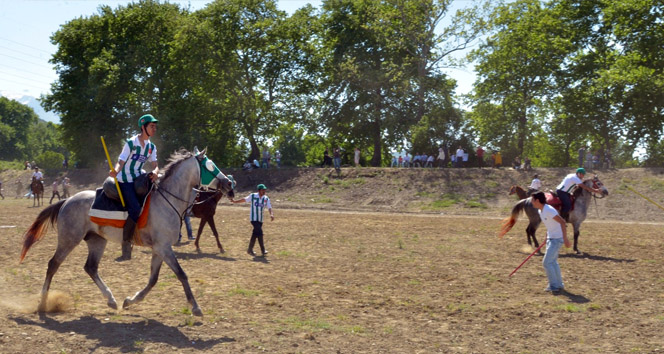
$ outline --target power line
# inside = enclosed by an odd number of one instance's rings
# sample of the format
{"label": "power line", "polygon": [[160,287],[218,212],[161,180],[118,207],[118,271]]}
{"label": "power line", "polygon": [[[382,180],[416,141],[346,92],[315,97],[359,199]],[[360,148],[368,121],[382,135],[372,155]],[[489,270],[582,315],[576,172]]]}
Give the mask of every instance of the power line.
{"label": "power line", "polygon": [[25,77],[8,72],[0,70],[0,73],[4,73],[4,74],[12,76],[26,80],[27,80],[39,83],[45,83],[42,81],[33,79]]}
{"label": "power line", "polygon": [[38,56],[37,56],[27,53],[7,47],[0,45],[0,48],[3,48],[20,54],[38,59],[43,60],[43,58]]}
{"label": "power line", "polygon": [[[3,79],[3,81],[11,82],[17,84],[25,86],[29,86],[35,88],[36,88],[43,91],[44,89],[44,88],[39,86],[28,84],[21,82],[16,81],[8,79]],[[50,88],[47,90],[45,91],[50,91]]]}
{"label": "power line", "polygon": [[20,42],[9,39],[2,37],[0,37],[0,40],[3,40],[17,44],[25,47],[43,52],[48,54],[51,55],[52,53],[42,49],[35,47],[30,46]]}
{"label": "power line", "polygon": [[50,67],[41,63],[37,63],[20,58],[19,58],[9,55],[2,53],[0,53],[1,56],[9,57],[10,58],[21,61],[21,62],[25,62],[36,65],[48,68],[52,70],[54,69]]}

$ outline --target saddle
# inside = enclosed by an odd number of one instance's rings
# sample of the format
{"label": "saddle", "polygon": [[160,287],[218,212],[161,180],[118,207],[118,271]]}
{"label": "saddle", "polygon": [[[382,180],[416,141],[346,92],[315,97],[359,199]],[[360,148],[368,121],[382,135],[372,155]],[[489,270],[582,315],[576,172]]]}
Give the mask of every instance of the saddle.
{"label": "saddle", "polygon": [[[553,207],[559,212],[562,206],[562,202],[554,191],[550,191],[545,193],[546,199],[546,203],[552,206]],[[575,199],[574,195],[571,195],[571,207],[570,211],[575,209],[574,208],[574,204]]]}

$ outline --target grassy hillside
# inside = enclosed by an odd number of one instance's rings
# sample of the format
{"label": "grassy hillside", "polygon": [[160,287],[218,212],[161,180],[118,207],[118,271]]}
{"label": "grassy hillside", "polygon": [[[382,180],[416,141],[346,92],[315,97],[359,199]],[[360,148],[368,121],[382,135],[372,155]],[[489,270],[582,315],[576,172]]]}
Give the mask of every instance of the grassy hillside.
{"label": "grassy hillside", "polygon": [[[340,176],[331,168],[299,168],[245,171],[229,169],[223,169],[225,173],[233,174],[238,182],[238,198],[251,191],[259,183],[265,183],[276,208],[309,208],[331,210],[347,210],[413,213],[438,213],[462,215],[473,215],[506,216],[517,198],[508,194],[510,186],[516,184],[526,187],[530,182],[534,173],[538,173],[545,189],[554,189],[566,174],[571,173],[574,169],[560,168],[540,168],[530,172],[521,172],[510,169],[440,169],[342,168]],[[646,222],[664,222],[664,211],[626,188],[631,187],[664,206],[664,168],[652,169],[635,168],[599,171],[599,176],[610,192],[609,196],[592,203],[588,218]],[[104,180],[105,169],[98,170],[77,170],[68,172],[75,190],[93,189]],[[30,175],[28,171],[6,170],[0,173],[5,196],[15,196],[15,180],[20,177],[25,185]],[[51,184],[53,176],[46,175],[46,182]],[[51,194],[47,188],[47,197]]]}

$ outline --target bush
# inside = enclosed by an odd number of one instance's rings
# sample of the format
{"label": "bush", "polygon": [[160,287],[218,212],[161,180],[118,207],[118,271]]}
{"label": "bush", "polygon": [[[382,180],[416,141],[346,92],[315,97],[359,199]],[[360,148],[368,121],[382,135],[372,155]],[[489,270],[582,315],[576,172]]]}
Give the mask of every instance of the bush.
{"label": "bush", "polygon": [[62,168],[62,163],[64,160],[64,156],[60,153],[55,152],[51,151],[46,151],[36,157],[35,161],[40,169],[47,170],[57,170]]}

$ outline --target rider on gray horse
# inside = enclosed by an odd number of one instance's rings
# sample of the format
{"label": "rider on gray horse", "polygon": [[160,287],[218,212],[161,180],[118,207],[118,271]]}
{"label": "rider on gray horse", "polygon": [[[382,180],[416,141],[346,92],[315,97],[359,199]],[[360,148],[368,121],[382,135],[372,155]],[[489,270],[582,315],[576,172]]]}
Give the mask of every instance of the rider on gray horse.
{"label": "rider on gray horse", "polygon": [[567,221],[569,221],[569,214],[572,204],[570,193],[573,191],[574,187],[582,188],[591,193],[601,194],[603,192],[599,189],[594,189],[586,186],[583,182],[583,178],[587,172],[581,167],[576,170],[576,173],[567,175],[563,180],[560,185],[557,186],[557,194],[562,204],[560,215]]}
{"label": "rider on gray horse", "polygon": [[127,140],[119,157],[114,169],[109,172],[110,177],[117,177],[124,201],[128,210],[129,216],[126,221],[123,231],[122,255],[118,260],[127,260],[131,258],[132,241],[141,209],[135,190],[134,182],[140,175],[146,173],[142,169],[145,162],[149,161],[153,163],[154,167],[153,171],[148,175],[153,182],[157,181],[159,168],[157,162],[157,151],[156,146],[148,139],[156,133],[158,120],[149,114],[145,114],[138,121],[138,125],[142,133]]}

